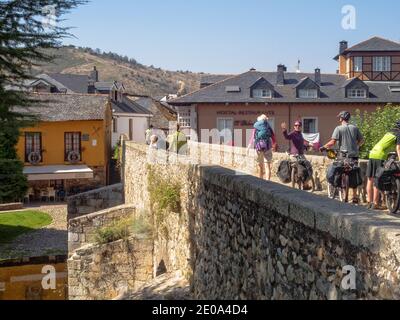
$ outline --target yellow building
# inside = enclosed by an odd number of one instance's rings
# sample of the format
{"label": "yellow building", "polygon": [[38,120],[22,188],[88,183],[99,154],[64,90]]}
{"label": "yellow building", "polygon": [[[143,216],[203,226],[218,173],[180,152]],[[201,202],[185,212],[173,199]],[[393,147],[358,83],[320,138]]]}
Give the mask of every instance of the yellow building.
{"label": "yellow building", "polygon": [[[111,108],[108,95],[84,94],[33,94],[33,99],[40,100],[39,104],[19,111],[37,115],[39,120],[36,126],[22,129],[20,138],[17,147],[19,158],[25,163],[24,172],[27,176],[32,190],[38,193],[45,188],[53,188],[57,190],[62,190],[69,194],[103,186],[108,184],[111,135]],[[40,197],[40,193],[35,196]]]}

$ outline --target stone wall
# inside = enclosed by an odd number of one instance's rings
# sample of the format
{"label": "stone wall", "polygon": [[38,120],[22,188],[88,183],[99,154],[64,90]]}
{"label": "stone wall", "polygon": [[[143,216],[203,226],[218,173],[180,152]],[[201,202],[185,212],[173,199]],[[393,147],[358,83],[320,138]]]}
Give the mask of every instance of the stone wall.
{"label": "stone wall", "polygon": [[121,183],[79,194],[74,196],[68,197],[68,220],[84,215],[120,205],[124,203],[124,194],[123,187],[122,183]]}
{"label": "stone wall", "polygon": [[131,238],[103,245],[87,245],[75,251],[73,255],[68,261],[68,291],[70,300],[109,300],[115,298],[129,290],[136,290],[147,282],[153,278],[153,267],[152,263],[153,251],[153,247],[152,240],[148,239],[131,237]]}
{"label": "stone wall", "polygon": [[[161,226],[155,226],[158,237],[155,241],[154,265],[163,259],[168,270],[181,269],[191,282],[196,298],[203,299],[361,299],[365,298],[400,299],[399,279],[400,273],[400,245],[398,241],[400,232],[400,221],[395,218],[356,207],[259,179],[249,174],[224,168],[198,164],[194,161],[196,153],[192,147],[190,157],[178,157],[162,151],[146,154],[146,147],[127,142],[125,148],[125,194],[126,202],[141,208],[153,208],[148,186],[149,178],[156,176],[172,181],[180,181],[182,185],[180,194],[181,208],[179,218],[171,212],[168,221]],[[356,289],[348,291],[341,284],[345,277],[344,271],[349,266],[355,269]],[[234,167],[239,167],[237,156],[232,161]],[[153,218],[158,212],[151,212]]]}
{"label": "stone wall", "polygon": [[96,229],[109,225],[113,222],[126,218],[133,217],[135,216],[135,208],[131,205],[123,205],[90,214],[69,220],[68,225],[68,250],[70,254],[75,250],[87,244],[94,242],[94,237]]}
{"label": "stone wall", "polygon": [[[292,189],[245,175],[240,176],[235,172],[220,168],[200,167],[199,174],[201,181],[196,190],[198,196],[193,210],[196,214],[195,219],[196,256],[193,287],[197,298],[218,299],[353,299],[400,299],[400,250],[399,238],[400,220],[367,210]],[[356,289],[348,291],[342,287],[344,266],[350,266],[355,268]]]}
{"label": "stone wall", "polygon": [[109,225],[122,219],[135,218],[137,212],[133,205],[122,205],[69,220],[68,227],[68,248],[69,252],[68,267],[68,283],[69,299],[76,300],[102,300],[115,298],[125,291],[135,290],[153,278],[154,267],[153,262],[153,241],[151,237],[134,235],[127,239],[105,244],[96,244],[95,240],[96,230]]}
{"label": "stone wall", "polygon": [[[190,265],[190,246],[187,245],[190,241],[190,232],[189,228],[191,216],[188,210],[188,202],[191,197],[190,192],[190,188],[193,182],[191,178],[193,169],[186,157],[178,157],[174,154],[170,155],[163,151],[153,152],[149,159],[147,156],[147,146],[126,142],[124,166],[125,193],[126,203],[132,204],[138,211],[146,212],[150,215],[150,219],[155,227],[154,238],[154,275],[157,275],[163,269],[169,272],[181,270],[187,277],[191,276],[192,267]],[[149,180],[151,177],[177,184],[180,184],[181,206],[180,212],[165,212],[161,213],[151,202],[151,195],[149,192]]]}

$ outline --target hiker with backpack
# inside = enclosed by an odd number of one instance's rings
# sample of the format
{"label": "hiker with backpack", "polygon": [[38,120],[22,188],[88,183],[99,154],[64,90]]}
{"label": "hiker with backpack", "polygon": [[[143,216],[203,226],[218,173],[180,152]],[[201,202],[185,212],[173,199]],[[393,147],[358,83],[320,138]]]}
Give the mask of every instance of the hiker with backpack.
{"label": "hiker with backpack", "polygon": [[273,151],[275,152],[277,148],[276,143],[276,139],[275,134],[273,130],[268,122],[268,118],[266,115],[262,115],[256,120],[258,121],[254,124],[254,128],[252,136],[249,146],[250,149],[253,145],[257,153],[257,161],[260,168],[259,173],[260,178],[263,179],[265,174],[265,180],[271,180],[271,166],[273,158]]}

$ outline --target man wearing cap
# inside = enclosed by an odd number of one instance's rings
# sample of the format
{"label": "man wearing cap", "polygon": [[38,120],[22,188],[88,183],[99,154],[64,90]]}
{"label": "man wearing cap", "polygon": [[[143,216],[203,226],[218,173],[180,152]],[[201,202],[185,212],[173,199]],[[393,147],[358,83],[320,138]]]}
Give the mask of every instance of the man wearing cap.
{"label": "man wearing cap", "polygon": [[[340,151],[348,153],[346,157],[358,162],[359,154],[359,150],[360,146],[364,143],[364,139],[358,127],[349,123],[351,116],[350,112],[343,111],[338,114],[338,117],[341,125],[336,128],[333,133],[332,138],[328,143],[321,148],[321,150],[326,149],[331,149],[337,142]],[[353,188],[353,203],[359,203],[357,188]]]}
{"label": "man wearing cap", "polygon": [[291,145],[290,152],[292,162],[297,160],[294,156],[298,155],[304,157],[305,150],[306,148],[309,144],[304,138],[302,134],[302,124],[299,120],[294,123],[294,131],[288,133],[287,128],[287,126],[285,122],[282,123],[281,126],[284,138],[287,140],[291,141]]}

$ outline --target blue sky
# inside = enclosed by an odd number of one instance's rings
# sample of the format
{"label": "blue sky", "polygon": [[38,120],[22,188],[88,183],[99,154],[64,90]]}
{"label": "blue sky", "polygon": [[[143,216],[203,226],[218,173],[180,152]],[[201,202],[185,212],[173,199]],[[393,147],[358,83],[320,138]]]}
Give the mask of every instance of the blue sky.
{"label": "blue sky", "polygon": [[[274,71],[277,64],[282,63],[288,67],[288,71],[294,71],[299,58],[302,71],[311,71],[319,67],[326,73],[334,73],[338,66],[332,59],[338,52],[339,41],[347,40],[351,45],[377,35],[400,42],[400,23],[398,17],[400,10],[400,2],[392,0],[249,0],[93,0],[89,4],[80,7],[68,15],[66,24],[75,27],[72,32],[78,39],[66,39],[65,43],[111,51],[131,57],[144,64],[171,70],[189,70],[197,72],[224,73],[237,73],[246,71],[252,67],[264,71]],[[356,30],[346,30],[342,28],[342,9],[343,5],[353,5],[356,10]]]}

